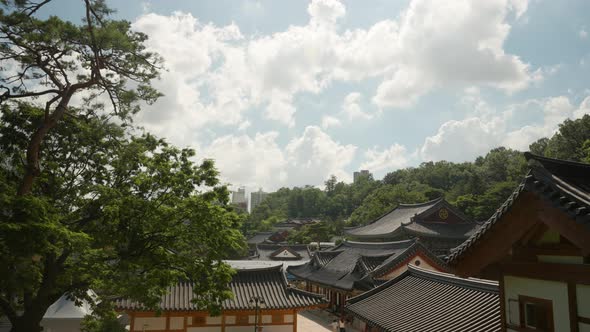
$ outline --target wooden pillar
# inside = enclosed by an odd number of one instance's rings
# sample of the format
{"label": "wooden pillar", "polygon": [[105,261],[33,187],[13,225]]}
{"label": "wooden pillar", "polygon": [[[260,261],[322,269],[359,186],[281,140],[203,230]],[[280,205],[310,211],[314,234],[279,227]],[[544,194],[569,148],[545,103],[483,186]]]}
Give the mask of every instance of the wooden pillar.
{"label": "wooden pillar", "polygon": [[499,291],[500,311],[501,327],[501,331],[506,331],[506,304],[505,299],[504,280],[504,274],[500,275],[499,284]]}
{"label": "wooden pillar", "polygon": [[221,318],[222,320],[221,325],[222,323],[221,330],[223,332],[225,332],[225,329],[226,317],[225,313],[222,312],[222,316]]}
{"label": "wooden pillar", "polygon": [[134,323],[135,319],[134,315],[135,316],[133,312],[132,312],[129,314],[130,318],[130,331],[133,332],[134,330]]}
{"label": "wooden pillar", "polygon": [[577,301],[576,284],[573,282],[568,282],[567,287],[568,285],[568,299],[569,309],[570,331],[572,332],[579,332],[578,314]]}
{"label": "wooden pillar", "polygon": [[188,320],[187,322],[187,317],[185,314],[184,319],[184,331],[186,332],[187,330],[187,326]]}
{"label": "wooden pillar", "polygon": [[297,315],[298,317],[297,311],[295,308],[293,311],[293,332],[297,332]]}
{"label": "wooden pillar", "polygon": [[166,332],[169,332],[170,330],[170,314],[168,311],[166,314]]}

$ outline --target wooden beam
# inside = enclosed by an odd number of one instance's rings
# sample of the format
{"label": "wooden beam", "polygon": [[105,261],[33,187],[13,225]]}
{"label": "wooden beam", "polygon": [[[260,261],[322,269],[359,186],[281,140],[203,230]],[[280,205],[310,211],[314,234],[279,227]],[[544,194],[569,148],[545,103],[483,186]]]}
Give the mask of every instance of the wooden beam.
{"label": "wooden beam", "polygon": [[590,266],[581,264],[567,264],[545,263],[512,262],[510,263],[503,263],[499,264],[501,270],[504,275],[509,275],[534,279],[560,281],[565,282],[571,282],[581,284],[590,285]]}
{"label": "wooden beam", "polygon": [[568,305],[569,309],[570,331],[573,332],[578,332],[579,330],[578,318],[577,297],[576,288],[576,284],[572,282],[568,282]]}
{"label": "wooden beam", "polygon": [[523,237],[520,242],[524,246],[528,245],[529,243],[533,243],[537,241],[540,237],[542,237],[547,230],[548,230],[548,226],[542,223],[540,223],[535,226],[534,226],[533,230]]}
{"label": "wooden beam", "polygon": [[533,246],[518,248],[517,250],[521,253],[534,256],[540,255],[563,256],[582,256],[582,251],[578,248],[572,245],[562,244],[552,246]]}
{"label": "wooden beam", "polygon": [[293,310],[293,332],[297,332],[297,320],[298,314],[297,310]]}
{"label": "wooden beam", "polygon": [[476,241],[461,258],[455,267],[455,273],[462,277],[475,276],[486,266],[498,261],[503,257],[509,254],[513,245],[527,233],[538,221],[533,217],[531,217],[531,211],[536,211],[537,203],[539,200],[535,195],[529,192],[522,192],[507,212],[483,236]]}
{"label": "wooden beam", "polygon": [[538,219],[550,227],[558,232],[576,246],[581,249],[584,256],[590,254],[590,230],[586,227],[578,223],[564,212],[546,203],[543,207],[543,209],[538,211],[537,214]]}

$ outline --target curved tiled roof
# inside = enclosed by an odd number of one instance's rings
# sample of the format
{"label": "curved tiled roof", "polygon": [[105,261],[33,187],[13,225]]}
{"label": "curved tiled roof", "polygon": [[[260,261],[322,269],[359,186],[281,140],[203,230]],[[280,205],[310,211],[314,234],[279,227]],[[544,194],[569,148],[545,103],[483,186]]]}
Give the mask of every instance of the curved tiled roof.
{"label": "curved tiled roof", "polygon": [[371,274],[374,278],[382,275],[386,273],[392,269],[397,267],[401,263],[415,254],[419,251],[423,254],[440,268],[447,271],[446,263],[427,249],[423,244],[418,241],[410,247],[399,255],[391,256],[380,264],[379,266],[375,267]]}
{"label": "curved tiled roof", "polygon": [[434,331],[440,332],[449,331],[501,331],[500,307],[498,283],[479,279],[463,279],[450,274],[431,271],[409,266],[407,271],[395,278],[371,290],[349,300],[346,306],[346,310],[367,323],[384,331],[419,331],[423,332]]}
{"label": "curved tiled roof", "polygon": [[[366,225],[345,230],[346,235],[363,239],[390,237],[395,237],[407,234],[415,236],[434,237],[452,239],[465,239],[471,235],[477,228],[479,224],[470,221],[460,212],[442,198],[423,203],[417,204],[401,204],[392,210]],[[449,209],[464,222],[445,223],[447,222],[423,222],[421,218],[442,207]]]}
{"label": "curved tiled roof", "polygon": [[268,238],[274,234],[274,232],[259,232],[247,239],[247,243],[250,244],[257,244],[265,242]]}
{"label": "curved tiled roof", "polygon": [[553,159],[537,156],[527,152],[524,156],[529,160],[536,160],[540,165],[532,165],[529,172],[511,195],[495,213],[468,239],[453,251],[448,258],[448,262],[455,263],[481,238],[487,234],[496,224],[502,220],[502,216],[506,214],[523,191],[533,192],[547,201],[553,206],[568,214],[575,222],[585,225],[590,232],[590,165],[574,162]]}
{"label": "curved tiled roof", "polygon": [[[352,290],[356,281],[361,280],[365,275],[371,271],[370,268],[375,266],[375,263],[378,259],[383,261],[394,255],[400,255],[414,244],[416,240],[404,240],[406,241],[386,242],[377,243],[369,242],[361,242],[345,241],[333,250],[317,252],[310,263],[299,266],[293,266],[286,269],[289,273],[299,278],[325,285],[346,290]],[[315,258],[315,256],[332,255],[332,253],[338,253],[330,259],[321,259],[327,263],[319,264],[320,259]]]}
{"label": "curved tiled roof", "polygon": [[339,250],[341,251],[333,251],[329,250],[331,251],[316,251],[313,255],[313,260],[316,266],[323,266],[325,265],[335,257],[343,251]]}
{"label": "curved tiled roof", "polygon": [[[222,310],[255,310],[254,305],[249,303],[252,296],[259,296],[263,298],[267,309],[282,309],[316,307],[327,302],[322,296],[289,287],[281,265],[270,267],[253,269],[239,270],[233,277],[229,286],[235,297],[222,302]],[[176,285],[169,287],[166,295],[162,296],[158,309],[166,311],[199,311],[198,307],[192,302],[196,296],[193,292],[192,282],[181,282]],[[146,310],[141,304],[125,299],[117,299],[114,304],[118,309],[127,310]]]}
{"label": "curved tiled roof", "polygon": [[474,222],[450,224],[444,223],[428,223],[414,222],[406,225],[402,225],[403,232],[415,236],[435,237],[449,239],[455,239],[464,240],[476,232],[480,224]]}
{"label": "curved tiled roof", "polygon": [[[310,260],[310,254],[308,246],[303,244],[290,245],[284,244],[280,244],[262,243],[256,245],[256,255],[251,258],[259,260],[302,260],[306,261]],[[277,255],[284,251],[285,250],[291,253],[296,257],[294,258],[277,257]]]}
{"label": "curved tiled roof", "polygon": [[381,236],[393,233],[395,231],[404,223],[408,223],[414,215],[418,215],[432,208],[442,202],[442,197],[428,202],[417,204],[400,204],[392,210],[381,216],[374,221],[366,225],[345,230],[346,235],[355,236]]}

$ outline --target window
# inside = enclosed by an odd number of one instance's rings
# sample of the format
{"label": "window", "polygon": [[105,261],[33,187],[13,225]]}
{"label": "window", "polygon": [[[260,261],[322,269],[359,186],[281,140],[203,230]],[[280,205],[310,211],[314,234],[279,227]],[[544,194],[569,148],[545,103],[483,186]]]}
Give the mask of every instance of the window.
{"label": "window", "polygon": [[519,296],[520,322],[521,327],[541,331],[553,331],[553,314],[552,301],[550,300],[543,299],[525,296]]}

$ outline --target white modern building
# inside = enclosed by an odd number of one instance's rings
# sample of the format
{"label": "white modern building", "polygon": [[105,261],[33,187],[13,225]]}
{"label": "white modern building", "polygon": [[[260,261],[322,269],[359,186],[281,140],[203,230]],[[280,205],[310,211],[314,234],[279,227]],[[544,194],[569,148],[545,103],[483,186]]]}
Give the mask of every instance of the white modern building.
{"label": "white modern building", "polygon": [[253,211],[255,208],[257,206],[263,201],[265,200],[269,193],[263,192],[261,187],[257,192],[252,192],[250,195],[250,211]]}

